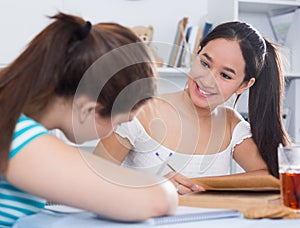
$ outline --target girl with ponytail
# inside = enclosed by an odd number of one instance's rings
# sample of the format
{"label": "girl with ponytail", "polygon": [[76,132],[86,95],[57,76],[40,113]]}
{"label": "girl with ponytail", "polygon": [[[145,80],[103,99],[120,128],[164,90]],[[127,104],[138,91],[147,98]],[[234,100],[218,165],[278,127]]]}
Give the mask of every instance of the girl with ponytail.
{"label": "girl with ponytail", "polygon": [[79,143],[105,136],[110,133],[115,125],[132,118],[138,108],[153,96],[155,91],[154,77],[155,73],[151,58],[146,47],[132,31],[120,25],[113,23],[92,24],[76,16],[59,13],[51,18],[55,20],[35,37],[20,56],[0,72],[0,103],[1,111],[0,128],[1,132],[0,143],[0,226],[11,226],[19,217],[35,213],[45,207],[46,200],[76,207],[116,219],[125,220],[141,220],[154,216],[173,213],[177,203],[177,196],[174,186],[163,178],[142,174],[116,166],[98,157],[68,145],[47,131],[53,129],[60,129],[71,142]]}
{"label": "girl with ponytail", "polygon": [[[269,173],[278,178],[279,176],[278,172],[277,149],[280,143],[286,146],[291,142],[283,124],[282,111],[284,88],[284,76],[282,70],[282,65],[276,45],[264,38],[251,26],[245,23],[237,22],[229,22],[216,27],[214,31],[205,38],[201,43],[201,47],[203,47],[212,40],[220,38],[237,41],[240,47],[245,64],[244,72],[245,76],[243,82],[245,84],[252,80],[254,81],[253,85],[249,87],[248,118],[251,129],[252,137],[259,150],[259,154],[267,165]],[[238,94],[236,101],[239,97]]]}
{"label": "girl with ponytail", "polygon": [[[280,60],[276,46],[261,36],[258,31],[248,24],[236,21],[224,23],[217,26],[201,41],[199,51],[194,61],[188,76],[188,88],[180,92],[165,94],[143,106],[136,118],[125,124],[121,124],[111,136],[101,141],[94,152],[100,156],[107,158],[125,166],[156,173],[158,172],[171,178],[179,193],[184,194],[204,190],[199,186],[192,184],[187,178],[206,176],[219,176],[232,174],[231,163],[233,158],[246,172],[234,175],[265,175],[270,174],[278,178],[277,153],[278,144],[288,145],[290,141],[283,125],[282,112],[284,81]],[[236,94],[236,101],[243,92],[250,89],[249,102],[249,115],[247,121],[235,110],[227,105],[227,101]],[[169,163],[178,173],[174,172],[167,166],[162,173],[160,168],[164,159],[168,159]]]}

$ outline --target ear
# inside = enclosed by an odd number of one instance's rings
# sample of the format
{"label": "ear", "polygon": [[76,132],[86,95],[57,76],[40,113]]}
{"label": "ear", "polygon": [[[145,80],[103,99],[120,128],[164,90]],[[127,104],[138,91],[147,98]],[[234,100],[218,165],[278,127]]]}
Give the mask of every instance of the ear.
{"label": "ear", "polygon": [[253,77],[247,82],[243,82],[242,84],[235,93],[238,95],[242,94],[243,92],[252,86],[255,82],[255,78]]}
{"label": "ear", "polygon": [[94,118],[96,106],[97,106],[97,102],[93,101],[90,101],[86,102],[86,103],[82,105],[81,109],[79,111],[79,119],[81,123],[84,123],[86,120],[92,116]]}
{"label": "ear", "polygon": [[98,104],[96,101],[92,101],[88,98],[84,96],[80,96],[82,97],[76,99],[75,103],[78,115],[78,116],[80,123],[84,123],[91,115],[94,115],[95,111],[95,109]]}

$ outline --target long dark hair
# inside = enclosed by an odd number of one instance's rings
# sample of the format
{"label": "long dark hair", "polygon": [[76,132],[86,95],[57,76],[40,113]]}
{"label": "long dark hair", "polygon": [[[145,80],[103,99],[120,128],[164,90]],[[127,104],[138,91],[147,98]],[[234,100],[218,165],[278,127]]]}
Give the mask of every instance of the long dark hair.
{"label": "long dark hair", "polygon": [[219,38],[224,38],[230,40],[235,40],[239,43],[245,63],[245,75],[244,82],[248,82],[251,78],[255,77],[255,83],[249,90],[248,114],[248,118],[251,126],[252,136],[258,148],[263,159],[266,163],[269,171],[273,176],[278,177],[278,167],[277,148],[280,144],[287,145],[291,142],[283,124],[282,111],[284,88],[284,78],[282,70],[282,64],[275,44],[262,37],[257,30],[250,25],[246,23],[236,21],[224,23],[217,26],[201,41],[201,49],[210,41]]}
{"label": "long dark hair", "polygon": [[[50,24],[33,39],[22,53],[9,65],[0,71],[0,108],[1,112],[0,125],[1,134],[0,141],[0,177],[6,169],[8,160],[9,150],[15,126],[20,114],[24,113],[35,119],[53,98],[58,96],[72,99],[85,72],[95,61],[105,54],[119,47],[133,43],[142,44],[141,40],[129,29],[118,24],[112,23],[103,23],[94,25],[77,16],[59,13],[52,17],[55,21]],[[153,79],[155,73],[151,58],[146,47],[140,45],[140,54],[145,61],[129,65],[114,73],[110,79],[106,80],[99,95],[95,98],[101,105],[101,109],[97,110],[100,116],[107,117],[111,115],[114,102],[117,97],[129,84],[141,79]],[[115,110],[113,114],[123,113],[131,108],[136,108],[155,93],[155,83],[151,80],[132,90],[129,90],[122,98],[122,106]],[[94,90],[99,89],[99,85],[88,85],[83,92],[88,95]],[[97,84],[101,80],[102,74],[96,74],[98,79]]]}

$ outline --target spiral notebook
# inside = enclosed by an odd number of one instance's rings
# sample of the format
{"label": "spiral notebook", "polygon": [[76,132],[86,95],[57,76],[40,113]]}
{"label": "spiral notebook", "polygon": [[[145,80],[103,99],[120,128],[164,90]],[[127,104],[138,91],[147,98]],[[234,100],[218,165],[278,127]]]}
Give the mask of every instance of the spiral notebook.
{"label": "spiral notebook", "polygon": [[173,224],[177,223],[194,222],[203,220],[220,219],[239,217],[242,216],[240,212],[236,210],[224,209],[199,208],[193,207],[183,206],[179,206],[176,211],[175,215],[157,217],[153,218],[147,220],[147,223],[149,223],[152,225],[156,225]]}

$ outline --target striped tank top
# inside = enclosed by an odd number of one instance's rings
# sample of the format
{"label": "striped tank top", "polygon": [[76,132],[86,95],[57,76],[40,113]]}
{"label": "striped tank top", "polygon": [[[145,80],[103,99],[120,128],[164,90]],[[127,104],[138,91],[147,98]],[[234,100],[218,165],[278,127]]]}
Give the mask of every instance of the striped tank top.
{"label": "striped tank top", "polygon": [[[30,215],[35,213],[44,208],[45,204],[45,200],[25,192],[15,187],[10,184],[3,178],[1,178],[0,187],[0,227],[8,227],[12,226],[17,219],[26,215]],[[9,159],[13,159],[13,158],[23,147],[36,138],[40,136],[48,133],[47,129],[35,121],[23,115],[22,114],[17,123],[13,137],[13,139],[10,150]]]}

